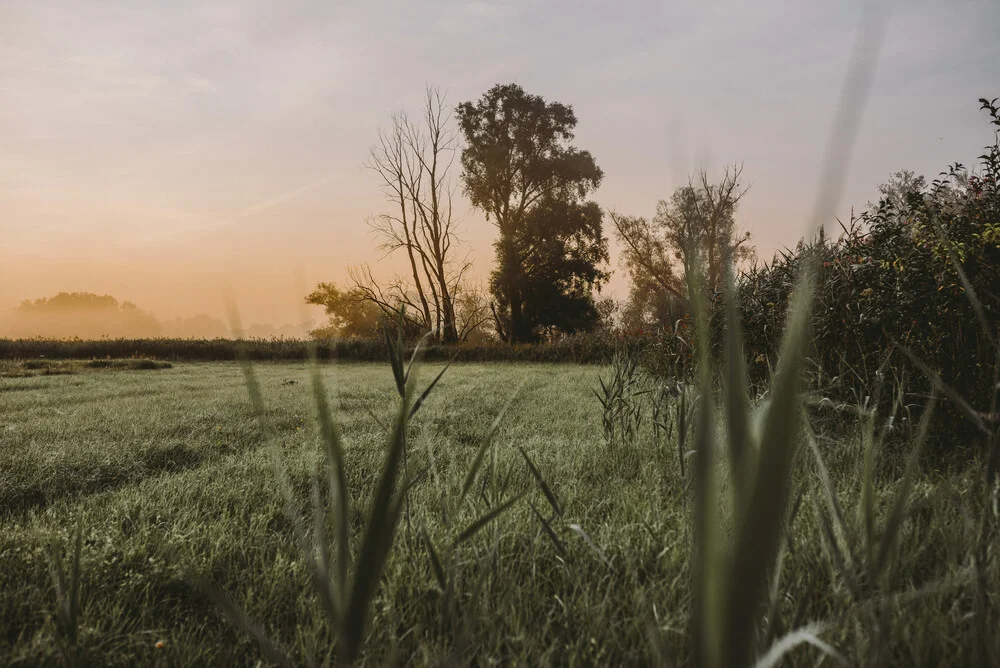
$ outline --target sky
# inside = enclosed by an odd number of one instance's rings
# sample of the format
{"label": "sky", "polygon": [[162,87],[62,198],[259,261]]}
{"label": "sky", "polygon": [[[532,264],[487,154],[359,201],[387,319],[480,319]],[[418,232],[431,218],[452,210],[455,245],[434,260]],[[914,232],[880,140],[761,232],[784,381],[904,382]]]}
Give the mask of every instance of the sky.
{"label": "sky", "polygon": [[[370,261],[377,276],[387,277],[403,266],[379,251],[364,218],[387,210],[376,175],[362,167],[370,147],[397,109],[418,113],[427,84],[441,87],[452,105],[475,99],[496,83],[517,82],[529,92],[573,106],[578,119],[575,144],[591,152],[606,176],[594,199],[610,210],[646,216],[697,168],[718,175],[725,164],[740,161],[751,189],[742,202],[737,221],[751,231],[762,257],[799,239],[812,212],[835,110],[865,3],[759,0],[755,2],[509,1],[305,2],[0,0],[0,310],[62,291],[88,291],[129,300],[165,319],[205,313],[224,318],[226,291],[232,291],[244,321],[282,325],[323,314],[304,310],[303,297],[318,281],[346,281],[346,266]],[[876,197],[876,185],[901,168],[932,176],[956,160],[970,165],[993,136],[976,99],[1000,96],[1000,3],[995,0],[896,1],[892,10],[837,213],[842,219]],[[495,229],[461,197],[461,235],[480,281],[489,274]],[[625,297],[628,283],[612,246],[611,295]]]}

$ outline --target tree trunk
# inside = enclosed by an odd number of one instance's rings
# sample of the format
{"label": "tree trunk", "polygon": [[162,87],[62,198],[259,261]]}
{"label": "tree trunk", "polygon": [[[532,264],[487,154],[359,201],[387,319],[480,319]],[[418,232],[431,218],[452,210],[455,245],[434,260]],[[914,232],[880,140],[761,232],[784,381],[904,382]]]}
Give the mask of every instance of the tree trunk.
{"label": "tree trunk", "polygon": [[510,314],[510,342],[515,344],[527,342],[528,338],[524,331],[524,323],[521,300],[519,292],[516,288],[509,289],[511,293]]}
{"label": "tree trunk", "polygon": [[505,235],[503,246],[502,268],[504,277],[506,297],[507,298],[510,317],[508,336],[508,341],[514,344],[528,342],[530,338],[530,332],[525,331],[527,325],[524,321],[520,288],[520,280],[521,268],[519,264],[517,248],[509,235]]}
{"label": "tree trunk", "polygon": [[457,343],[459,339],[455,305],[455,299],[449,288],[444,261],[444,252],[436,252],[437,264],[436,270],[437,278],[440,287],[443,322],[442,341],[446,343]]}
{"label": "tree trunk", "polygon": [[454,343],[458,342],[459,338],[457,327],[454,300],[450,294],[446,294],[443,301],[444,309],[443,343]]}

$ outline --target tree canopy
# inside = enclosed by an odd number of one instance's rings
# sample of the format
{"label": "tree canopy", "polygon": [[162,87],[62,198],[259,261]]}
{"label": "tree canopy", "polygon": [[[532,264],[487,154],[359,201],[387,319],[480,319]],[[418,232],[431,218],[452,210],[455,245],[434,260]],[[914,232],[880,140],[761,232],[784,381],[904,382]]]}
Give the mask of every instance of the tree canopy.
{"label": "tree canopy", "polygon": [[501,337],[514,343],[536,340],[542,328],[552,326],[568,332],[593,327],[599,320],[592,293],[608,275],[598,267],[607,260],[607,243],[602,230],[603,213],[595,203],[585,201],[586,195],[598,187],[604,175],[589,152],[571,145],[577,120],[572,107],[527,93],[518,84],[501,84],[489,89],[478,101],[461,103],[456,110],[466,143],[462,154],[463,184],[470,201],[498,228],[499,236],[495,245],[497,264],[490,280],[496,326]]}
{"label": "tree canopy", "polygon": [[625,318],[631,326],[652,322],[659,325],[669,325],[686,307],[687,298],[686,275],[696,266],[703,272],[703,283],[711,290],[721,289],[727,259],[739,264],[753,256],[749,232],[741,232],[737,227],[734,215],[740,200],[748,190],[741,183],[742,166],[734,165],[726,168],[720,181],[712,184],[706,172],[702,171],[685,185],[676,189],[669,200],[659,200],[655,216],[651,220],[641,217],[611,214],[622,249],[622,260],[630,276],[632,284],[629,303],[625,310]]}
{"label": "tree canopy", "polygon": [[330,320],[327,325],[311,332],[314,337],[321,338],[343,337],[348,338],[376,338],[380,333],[380,319],[382,311],[377,304],[370,300],[358,289],[342,290],[333,283],[320,283],[305,299],[307,304],[323,306]]}

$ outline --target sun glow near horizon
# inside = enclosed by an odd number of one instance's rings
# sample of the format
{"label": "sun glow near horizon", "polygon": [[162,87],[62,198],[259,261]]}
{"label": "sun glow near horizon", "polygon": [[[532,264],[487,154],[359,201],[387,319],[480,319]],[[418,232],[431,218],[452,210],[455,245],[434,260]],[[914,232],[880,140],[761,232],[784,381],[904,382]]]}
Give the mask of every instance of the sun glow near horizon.
{"label": "sun glow near horizon", "polygon": [[[418,110],[426,83],[441,86],[452,105],[475,98],[495,83],[515,80],[532,93],[573,106],[579,120],[574,143],[592,152],[606,176],[594,199],[606,209],[648,216],[692,170],[742,160],[751,188],[736,217],[753,235],[761,257],[795,241],[810,211],[826,135],[862,5],[857,2],[835,8],[774,1],[748,9],[734,2],[679,9],[639,1],[622,7],[569,3],[386,3],[335,8],[308,2],[265,8],[236,2],[111,5],[11,2],[0,9],[0,224],[4,241],[0,273],[0,313],[22,301],[74,290],[108,294],[167,319],[205,314],[222,319],[224,286],[231,285],[247,323],[289,324],[300,322],[303,294],[319,281],[345,281],[347,266],[369,261],[382,277],[404,268],[378,250],[364,219],[387,209],[375,176],[362,167],[377,131],[397,109]],[[899,8],[891,23],[846,187],[842,215],[874,198],[876,185],[900,168],[932,176],[948,159],[977,156],[984,132],[973,101],[1000,89],[1000,49],[992,35],[1000,14],[996,3],[969,1],[946,7],[928,3]],[[461,232],[478,282],[486,281],[493,259],[494,229],[460,197]],[[624,297],[627,282],[612,247],[610,294]]]}

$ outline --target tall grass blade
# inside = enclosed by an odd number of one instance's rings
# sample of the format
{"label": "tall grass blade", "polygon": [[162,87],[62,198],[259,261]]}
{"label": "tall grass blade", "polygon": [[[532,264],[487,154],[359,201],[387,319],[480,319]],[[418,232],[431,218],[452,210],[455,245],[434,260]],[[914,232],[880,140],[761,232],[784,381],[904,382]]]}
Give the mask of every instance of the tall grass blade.
{"label": "tall grass blade", "polygon": [[723,665],[748,665],[753,655],[754,622],[767,581],[776,561],[786,520],[786,510],[795,445],[801,430],[801,389],[813,289],[812,267],[807,265],[789,315],[777,371],[772,382],[769,405],[764,418],[756,479],[742,521],[736,530],[736,538],[726,581],[727,599],[724,613],[726,634]]}
{"label": "tall grass blade", "polygon": [[870,568],[874,562],[875,536],[875,470],[876,456],[879,443],[876,439],[874,431],[875,414],[873,410],[868,417],[868,425],[863,436],[863,443],[862,498],[861,509],[865,540],[866,562]]}
{"label": "tall grass blade", "polygon": [[461,532],[455,539],[454,544],[456,546],[466,541],[491,522],[511,508],[512,506],[526,496],[526,492],[522,492],[500,505],[489,511],[474,521]]}
{"label": "tall grass blade", "polygon": [[409,387],[405,388],[392,434],[389,441],[382,470],[358,554],[357,564],[345,613],[343,633],[343,655],[349,661],[356,658],[362,641],[370,607],[390,549],[394,539],[399,515],[400,499],[396,497],[395,488],[404,451],[412,385],[412,379]]}
{"label": "tall grass blade", "polygon": [[826,656],[843,665],[849,665],[847,659],[835,649],[817,636],[826,628],[823,624],[814,623],[790,632],[777,640],[763,656],[754,664],[754,668],[773,668],[781,664],[786,655],[800,645],[807,644],[817,648]]}
{"label": "tall grass blade", "polygon": [[561,517],[562,511],[557,498],[534,463],[528,455],[522,446],[518,446],[518,450],[522,455],[529,469],[542,491],[556,515]]}
{"label": "tall grass blade", "polygon": [[426,531],[422,531],[421,535],[430,559],[433,573],[443,592],[447,586],[447,581],[441,559],[434,545]]}
{"label": "tall grass blade", "polygon": [[481,468],[488,450],[505,414],[520,393],[527,381],[526,378],[516,389],[497,415],[483,440],[477,453],[471,465],[466,474],[457,502],[457,506],[461,507]]}
{"label": "tall grass blade", "polygon": [[350,565],[350,550],[349,499],[342,441],[339,429],[334,420],[327,402],[325,389],[317,362],[314,357],[312,364],[311,375],[312,386],[328,470],[328,482],[330,501],[333,506],[334,535],[336,554],[333,566],[336,608],[339,616],[343,613],[343,601],[346,596],[348,573]]}
{"label": "tall grass blade", "polygon": [[747,391],[748,383],[746,365],[743,352],[742,327],[736,301],[736,289],[731,258],[726,258],[726,289],[727,333],[725,349],[726,378],[725,382],[728,440],[735,509],[738,513],[741,508],[740,500],[748,498],[749,486],[754,476],[752,455],[757,448],[750,441],[750,406]]}
{"label": "tall grass blade", "polygon": [[263,655],[271,662],[279,666],[290,668],[295,665],[289,658],[269,637],[263,629],[256,624],[219,588],[212,581],[199,577],[195,577],[195,584],[207,598],[213,601],[226,618],[235,626],[254,638]]}
{"label": "tall grass blade", "polygon": [[79,640],[80,598],[81,561],[82,551],[82,526],[78,525],[75,533],[74,546],[69,568],[69,580],[67,584],[67,576],[63,562],[64,554],[62,546],[54,542],[46,554],[49,573],[56,597],[56,618],[60,632],[69,641],[70,647],[76,648]]}
{"label": "tall grass blade", "polygon": [[692,553],[692,575],[695,660],[700,665],[717,666],[722,659],[720,653],[726,634],[723,617],[724,603],[722,603],[724,570],[722,558],[715,475],[714,438],[715,417],[710,366],[708,321],[701,267],[695,248],[695,258],[685,269],[694,321],[695,357],[697,364],[697,386],[699,394],[699,408],[696,414],[694,458],[694,539]]}
{"label": "tall grass blade", "polygon": [[417,398],[413,403],[412,407],[409,414],[409,418],[412,418],[420,408],[427,397],[450,366],[450,363],[439,372],[428,386]]}
{"label": "tall grass blade", "polygon": [[565,557],[567,553],[564,545],[552,528],[550,524],[540,513],[534,505],[529,500],[529,506],[534,514],[541,524],[543,529],[561,556]]}
{"label": "tall grass blade", "polygon": [[770,645],[776,636],[783,628],[779,612],[779,607],[781,599],[781,590],[780,586],[786,554],[785,550],[779,548],[777,559],[771,579],[768,595],[766,618],[768,622],[764,637],[764,645]]}
{"label": "tall grass blade", "polygon": [[941,379],[939,375],[932,370],[906,347],[894,341],[895,345],[907,356],[914,365],[918,367],[937,389],[962,411],[972,424],[983,433],[989,436],[991,433],[979,415],[965,400],[962,396]]}
{"label": "tall grass blade", "polygon": [[83,534],[82,527],[78,525],[75,538],[73,555],[71,563],[70,580],[70,588],[68,600],[68,620],[72,633],[71,637],[75,645],[78,639],[80,608],[81,559]]}
{"label": "tall grass blade", "polygon": [[386,425],[382,419],[376,415],[369,405],[365,404],[363,407],[367,414],[372,418],[373,422],[377,425],[380,430],[386,430]]}
{"label": "tall grass blade", "polygon": [[401,331],[395,342],[390,333],[388,320],[383,318],[382,323],[382,327],[389,355],[389,359],[396,385],[397,391],[400,397],[404,397],[406,390],[406,374],[403,368],[401,345]]}
{"label": "tall grass blade", "polygon": [[[409,380],[409,371],[415,368],[415,364],[420,357],[424,343],[432,336],[432,332],[428,331],[421,337],[415,345],[405,369],[404,378],[404,382]],[[400,359],[402,359],[403,344],[402,335],[402,320],[399,321],[399,336],[397,340],[397,345],[400,352]]]}
{"label": "tall grass blade", "polygon": [[829,513],[823,512],[822,508],[817,507],[817,512],[820,519],[820,526],[834,562],[834,566],[844,579],[852,596],[858,596],[858,590],[852,565],[845,556],[849,551],[842,550],[837,535],[832,526]]}
{"label": "tall grass blade", "polygon": [[677,423],[678,421],[678,460],[680,473],[682,478],[686,478],[686,461],[685,454],[686,450],[685,446],[688,426],[687,421],[687,389],[683,388],[680,393],[679,397],[678,416]]}
{"label": "tall grass blade", "polygon": [[[992,442],[987,458],[987,472],[986,476],[988,489],[992,491],[996,478],[997,471],[1000,466],[1000,424],[994,426],[994,430]],[[996,417],[998,413],[998,401],[1000,401],[1000,345],[997,345],[994,366],[993,391],[993,396],[991,401],[990,410],[993,416]]]}
{"label": "tall grass blade", "polygon": [[[820,517],[826,525],[825,529],[839,569],[854,593],[854,576],[853,565],[840,550],[839,541],[848,539],[848,527],[844,512],[812,430],[807,420],[803,414],[802,422],[805,427],[806,439],[815,460],[824,498],[828,507],[829,514],[820,512]],[[830,522],[830,516],[836,523],[836,530]],[[849,551],[846,556],[851,557]]]}
{"label": "tall grass blade", "polygon": [[611,570],[613,570],[613,566],[607,556],[583,529],[579,524],[573,523],[567,525],[571,530],[578,534],[585,542],[598,556],[603,563]]}
{"label": "tall grass blade", "polygon": [[898,541],[901,526],[905,518],[911,489],[918,470],[920,455],[928,433],[935,402],[933,395],[920,419],[917,438],[907,462],[906,468],[894,501],[893,506],[885,526],[876,559],[874,571],[876,575],[883,573]]}
{"label": "tall grass blade", "polygon": [[313,535],[314,552],[318,554],[319,559],[315,562],[315,557],[311,560],[313,565],[312,572],[314,586],[329,619],[338,623],[342,616],[341,593],[342,589],[337,588],[337,584],[330,574],[331,558],[326,527],[326,514],[321,503],[319,483],[315,474],[312,479]]}

